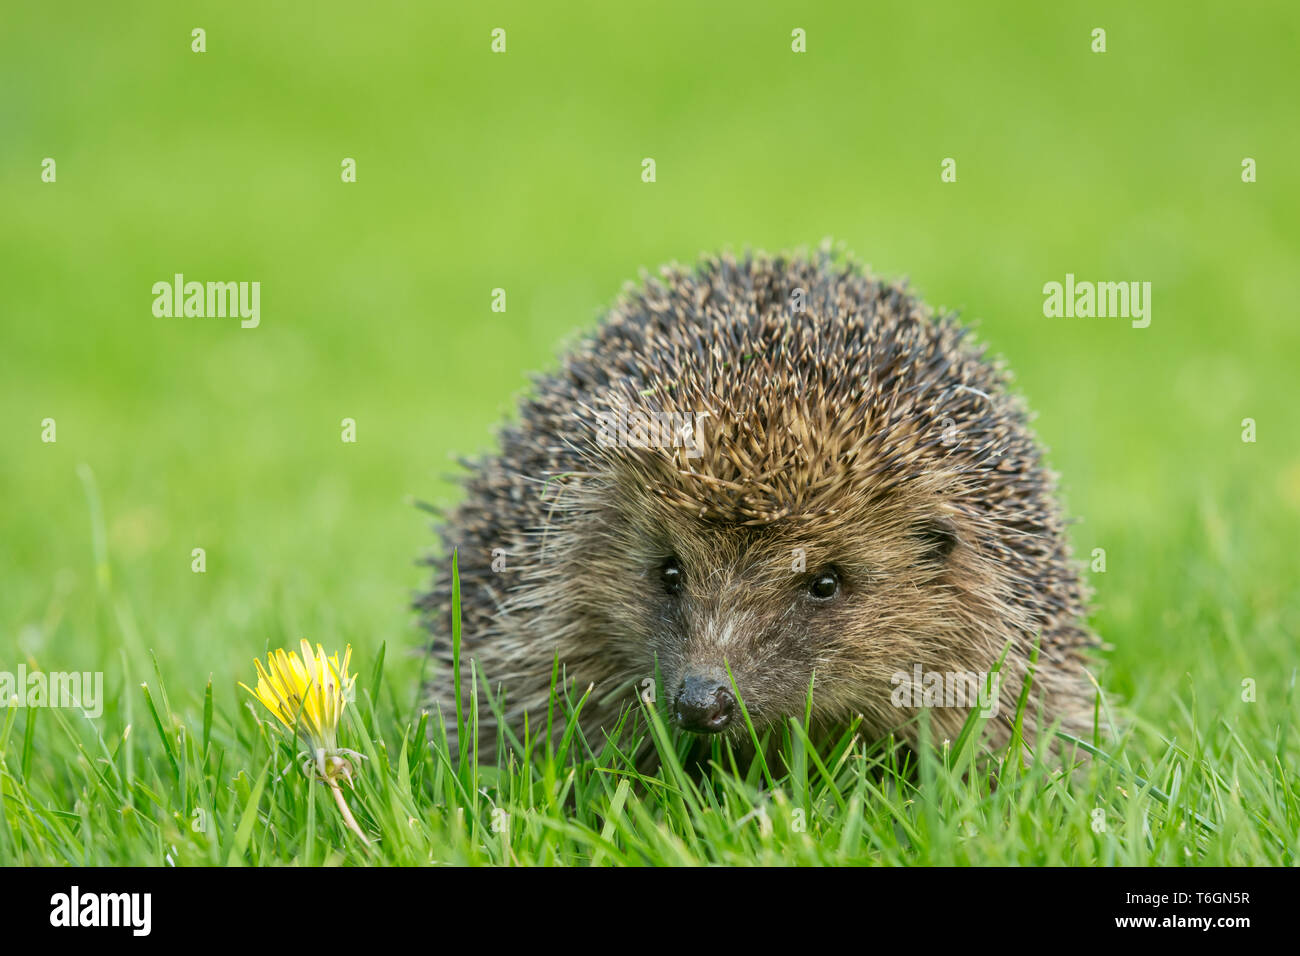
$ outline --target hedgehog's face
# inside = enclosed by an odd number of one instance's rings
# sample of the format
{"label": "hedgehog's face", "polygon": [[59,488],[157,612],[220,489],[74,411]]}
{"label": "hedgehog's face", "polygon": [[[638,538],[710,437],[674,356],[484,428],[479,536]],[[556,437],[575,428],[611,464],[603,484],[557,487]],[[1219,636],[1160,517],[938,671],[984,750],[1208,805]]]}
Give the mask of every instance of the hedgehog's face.
{"label": "hedgehog's face", "polygon": [[746,732],[737,690],[747,715],[758,728],[805,712],[811,687],[814,717],[830,721],[868,714],[873,724],[890,725],[901,716],[890,708],[891,678],[898,671],[964,656],[959,648],[963,617],[948,572],[961,539],[956,524],[910,502],[906,507],[882,505],[843,520],[778,528],[754,528],[659,514],[651,536],[656,547],[640,550],[634,558],[639,630],[658,663],[674,716],[683,728],[699,733]]}
{"label": "hedgehog's face", "polygon": [[[653,612],[660,625],[654,640],[674,718],[682,728],[702,734],[743,728],[738,692],[750,720],[761,726],[778,715],[798,713],[813,677],[815,660],[802,651],[810,645],[810,624],[829,613],[842,598],[842,571],[831,565],[797,575],[774,574],[755,547],[736,552],[723,541],[711,548],[703,538],[680,544],[648,570],[647,585],[653,589]],[[779,587],[776,578],[785,577],[787,587]]]}

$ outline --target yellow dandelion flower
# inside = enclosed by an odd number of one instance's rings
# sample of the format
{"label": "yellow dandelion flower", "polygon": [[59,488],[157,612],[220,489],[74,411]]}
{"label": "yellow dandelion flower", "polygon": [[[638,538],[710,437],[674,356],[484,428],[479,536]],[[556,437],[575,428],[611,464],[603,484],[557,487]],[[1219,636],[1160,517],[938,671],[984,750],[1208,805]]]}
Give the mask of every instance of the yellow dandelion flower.
{"label": "yellow dandelion flower", "polygon": [[300,642],[301,655],[281,649],[268,653],[265,667],[259,659],[254,661],[258,676],[256,689],[239,684],[257,699],[288,729],[304,738],[310,749],[304,756],[303,773],[330,786],[346,823],[364,842],[370,843],[351,814],[338,783],[339,777],[351,784],[355,770],[353,759],[362,759],[363,755],[337,746],[338,730],[345,707],[353,695],[356,677],[349,673],[351,646],[346,647],[341,667],[336,654],[327,656],[322,645],[317,644],[314,652],[306,639]]}
{"label": "yellow dandelion flower", "polygon": [[310,643],[304,639],[301,643],[302,656],[281,649],[268,654],[265,668],[260,660],[254,661],[259,676],[256,689],[240,684],[265,705],[270,712],[288,728],[302,735],[316,752],[337,750],[337,731],[345,707],[353,692],[356,677],[348,673],[351,654],[350,644],[346,649],[341,668],[336,654],[327,657],[320,643],[313,652]]}

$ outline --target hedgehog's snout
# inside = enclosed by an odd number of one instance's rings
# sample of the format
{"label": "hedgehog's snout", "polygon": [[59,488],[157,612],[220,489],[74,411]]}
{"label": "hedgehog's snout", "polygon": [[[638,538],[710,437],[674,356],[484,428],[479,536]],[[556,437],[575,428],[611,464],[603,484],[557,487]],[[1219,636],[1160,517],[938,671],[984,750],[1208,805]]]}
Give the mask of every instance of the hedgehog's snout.
{"label": "hedgehog's snout", "polygon": [[691,674],[685,677],[676,697],[676,717],[681,728],[698,733],[717,733],[729,726],[732,721],[736,706],[735,698],[726,681],[714,677]]}

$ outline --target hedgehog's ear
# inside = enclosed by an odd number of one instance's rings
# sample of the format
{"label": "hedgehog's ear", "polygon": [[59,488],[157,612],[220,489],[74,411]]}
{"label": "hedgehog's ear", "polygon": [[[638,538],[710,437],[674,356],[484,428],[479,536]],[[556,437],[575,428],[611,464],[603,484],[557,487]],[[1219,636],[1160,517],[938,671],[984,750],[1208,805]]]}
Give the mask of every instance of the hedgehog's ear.
{"label": "hedgehog's ear", "polygon": [[946,517],[937,516],[923,521],[916,527],[914,534],[922,541],[924,558],[927,562],[940,563],[945,561],[955,548],[959,540],[957,526]]}

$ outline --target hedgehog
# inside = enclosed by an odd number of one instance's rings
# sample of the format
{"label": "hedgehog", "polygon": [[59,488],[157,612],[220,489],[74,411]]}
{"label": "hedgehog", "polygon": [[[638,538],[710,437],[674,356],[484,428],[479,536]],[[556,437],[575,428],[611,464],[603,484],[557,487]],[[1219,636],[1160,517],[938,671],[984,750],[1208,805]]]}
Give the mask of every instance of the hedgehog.
{"label": "hedgehog", "polygon": [[499,452],[466,463],[463,500],[436,526],[443,543],[430,590],[417,598],[438,665],[428,693],[446,718],[456,694],[451,663],[452,552],[458,557],[463,661],[475,660],[476,689],[463,663],[461,691],[500,695],[495,709],[480,705],[480,759],[492,759],[498,739],[546,719],[555,672],[586,697],[579,719],[585,738],[599,742],[646,687],[661,687],[659,702],[683,732],[743,739],[795,716],[826,732],[850,726],[866,737],[916,744],[924,711],[933,740],[956,739],[972,709],[980,709],[989,749],[1009,740],[1024,690],[1023,729],[1031,737],[1050,726],[1081,736],[1092,726],[1095,682],[1086,669],[1097,640],[1084,621],[1088,594],[1066,538],[1056,482],[1004,363],[989,356],[952,314],[931,310],[902,284],[881,280],[847,254],[823,244],[815,253],[707,255],[690,268],[673,263],[625,288],[615,305],[552,373],[538,376],[499,436]]}

